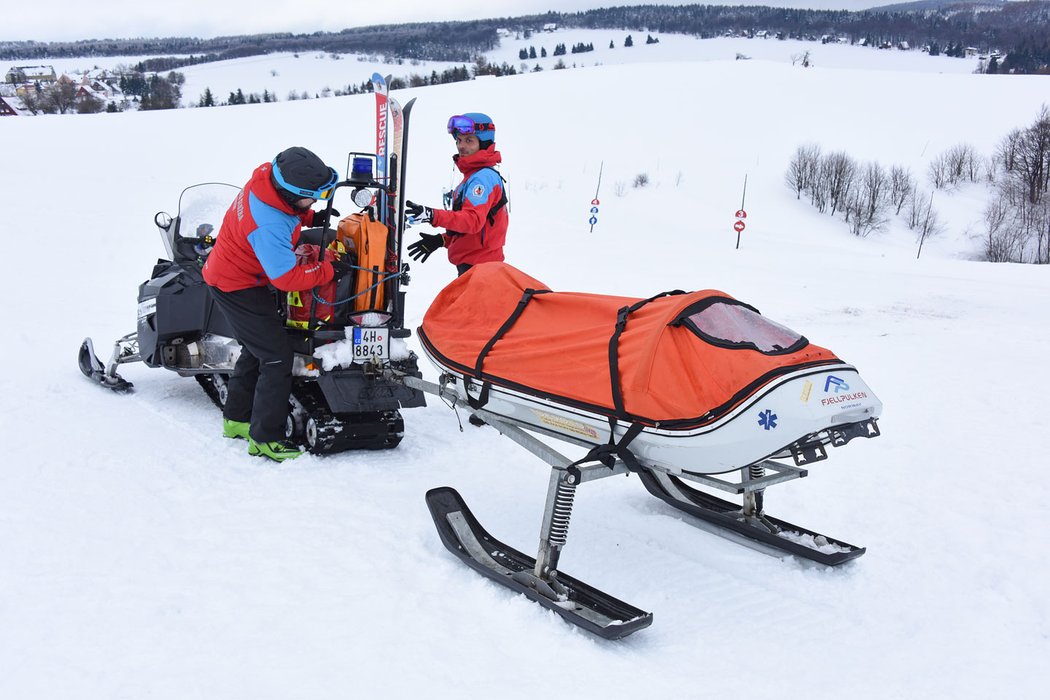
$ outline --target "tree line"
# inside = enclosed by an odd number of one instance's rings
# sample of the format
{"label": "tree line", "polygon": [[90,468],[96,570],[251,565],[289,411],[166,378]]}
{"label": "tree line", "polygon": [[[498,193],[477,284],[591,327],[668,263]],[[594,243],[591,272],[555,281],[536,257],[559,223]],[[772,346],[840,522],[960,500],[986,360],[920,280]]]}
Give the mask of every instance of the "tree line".
{"label": "tree line", "polygon": [[[998,49],[1006,55],[1001,71],[1024,73],[1050,72],[1050,0],[1031,0],[990,6],[964,4],[918,10],[805,10],[757,6],[679,5],[673,6],[651,5],[604,8],[572,13],[552,12],[508,18],[376,26],[306,34],[277,33],[211,38],[93,39],[70,42],[0,42],[0,59],[37,59],[50,57],[179,54],[218,60],[277,52],[316,51],[335,53],[375,53],[411,59],[468,62],[499,44],[498,27],[528,35],[534,28],[553,22],[562,27],[605,29],[644,28],[651,32],[678,33],[707,38],[729,34],[752,36],[761,30],[779,38],[818,39],[825,35],[842,36],[855,43],[863,40],[869,45],[968,46],[985,50]],[[181,66],[170,65],[159,70],[173,70]]]}
{"label": "tree line", "polygon": [[922,189],[916,177],[906,168],[896,165],[887,168],[876,162],[859,162],[843,151],[824,152],[817,143],[798,146],[790,161],[784,180],[800,200],[804,194],[819,212],[842,216],[853,235],[866,236],[885,227],[893,216],[902,216],[906,225],[916,233],[919,255],[925,241],[944,230],[944,222],[932,205],[936,191],[949,192],[963,184],[986,182],[992,189],[992,198],[984,210],[980,237],[984,259],[993,262],[1008,262],[1050,264],[1050,111],[1045,105],[1030,126],[1012,131],[1004,137],[992,156],[982,158],[970,144],[959,144],[932,158],[927,168],[926,179],[933,191]]}

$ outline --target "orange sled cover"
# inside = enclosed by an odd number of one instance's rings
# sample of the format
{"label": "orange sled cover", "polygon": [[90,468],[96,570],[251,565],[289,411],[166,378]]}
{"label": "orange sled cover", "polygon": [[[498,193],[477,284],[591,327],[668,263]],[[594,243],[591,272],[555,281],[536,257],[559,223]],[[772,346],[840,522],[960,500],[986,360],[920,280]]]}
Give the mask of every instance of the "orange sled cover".
{"label": "orange sled cover", "polygon": [[802,368],[843,363],[830,351],[809,343],[804,337],[761,316],[757,310],[719,291],[670,292],[647,299],[555,291],[504,262],[476,265],[441,291],[426,313],[418,335],[428,354],[438,363],[466,377],[573,406],[609,417],[674,429],[702,426],[719,418],[777,377]]}

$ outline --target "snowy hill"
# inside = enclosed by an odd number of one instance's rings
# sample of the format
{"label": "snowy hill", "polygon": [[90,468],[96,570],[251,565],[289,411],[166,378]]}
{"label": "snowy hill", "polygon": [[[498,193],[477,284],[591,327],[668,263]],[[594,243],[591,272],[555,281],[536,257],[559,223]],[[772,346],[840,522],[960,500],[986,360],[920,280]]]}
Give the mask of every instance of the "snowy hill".
{"label": "snowy hill", "polygon": [[[1044,267],[975,263],[980,191],[963,190],[936,203],[952,229],[916,254],[913,235],[898,223],[863,240],[793,196],[783,179],[792,151],[805,141],[924,173],[931,157],[962,141],[988,156],[1007,131],[1028,125],[1046,98],[1045,78],[973,75],[919,54],[907,68],[887,52],[815,53],[813,69],[749,49],[756,60],[734,61],[735,45],[691,41],[698,48],[655,60],[537,73],[398,92],[402,102],[416,96],[407,193],[412,199],[439,206],[442,189],[454,185],[447,115],[478,109],[493,115],[512,203],[508,261],[554,288],[643,297],[673,288],[725,290],[856,365],[885,405],[881,438],[834,451],[805,478],[769,491],[769,512],[869,547],[866,556],[836,571],[773,559],[704,532],[647,494],[634,476],[581,486],[561,569],[656,614],[653,626],[617,644],[599,641],[466,569],[440,545],[422,498],[431,486],[454,485],[494,535],[528,552],[535,545],[548,472],[537,460],[487,428],[460,431],[455,415],[439,402],[405,411],[406,437],[398,449],[264,464],[220,436],[220,418],[194,381],[132,364],[123,372],[137,391],[120,397],[89,384],[75,367],[76,348],[90,334],[99,348],[135,328],[135,293],[162,249],[151,220],[158,209],[173,212],[182,186],[208,179],[242,184],[253,167],[288,145],[306,145],[334,164],[372,145],[373,100],[368,95],[216,109],[5,119],[0,218],[9,243],[0,283],[10,318],[2,349],[8,457],[0,474],[0,698],[162,698],[531,697],[567,694],[579,698],[770,696],[790,698],[1036,698],[1046,693],[1049,613],[1042,532],[1050,522],[1048,482],[1041,472],[1050,279]],[[454,269],[436,256],[412,267],[407,324],[414,328]],[[746,175],[749,219],[738,251],[732,226]],[[342,81],[360,82],[369,66],[310,59],[312,65],[338,64]],[[603,161],[600,221],[591,234],[586,221]],[[187,70],[187,87],[207,83]]]}

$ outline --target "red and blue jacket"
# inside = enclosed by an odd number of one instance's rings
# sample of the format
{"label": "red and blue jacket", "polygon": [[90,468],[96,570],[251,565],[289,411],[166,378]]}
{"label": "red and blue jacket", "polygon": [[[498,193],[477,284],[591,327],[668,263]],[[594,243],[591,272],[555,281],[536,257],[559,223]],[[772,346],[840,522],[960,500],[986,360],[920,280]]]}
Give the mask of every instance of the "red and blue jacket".
{"label": "red and blue jacket", "polygon": [[448,259],[453,264],[475,264],[504,260],[503,248],[505,243],[509,220],[505,204],[503,181],[499,173],[492,168],[501,162],[501,153],[491,148],[478,151],[470,156],[453,155],[453,160],[464,177],[453,193],[453,210],[433,210],[432,226],[446,229],[445,244],[448,250]]}
{"label": "red and blue jacket", "polygon": [[271,163],[264,163],[255,170],[250,180],[236,197],[225,215],[215,244],[203,268],[203,276],[207,283],[225,292],[229,292],[271,284],[281,291],[302,291],[322,285],[333,278],[334,270],[328,261],[298,266],[295,251],[303,224],[313,223],[314,211],[297,212],[281,198],[271,180]]}

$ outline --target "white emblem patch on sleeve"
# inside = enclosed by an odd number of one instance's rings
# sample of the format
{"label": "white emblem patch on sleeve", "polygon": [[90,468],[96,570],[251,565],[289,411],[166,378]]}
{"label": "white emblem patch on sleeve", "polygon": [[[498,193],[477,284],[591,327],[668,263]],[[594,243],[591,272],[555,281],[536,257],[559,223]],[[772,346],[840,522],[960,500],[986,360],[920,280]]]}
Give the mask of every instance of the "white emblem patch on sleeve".
{"label": "white emblem patch on sleeve", "polygon": [[480,198],[485,193],[485,189],[484,185],[480,184],[476,184],[472,191],[472,196],[475,198]]}

